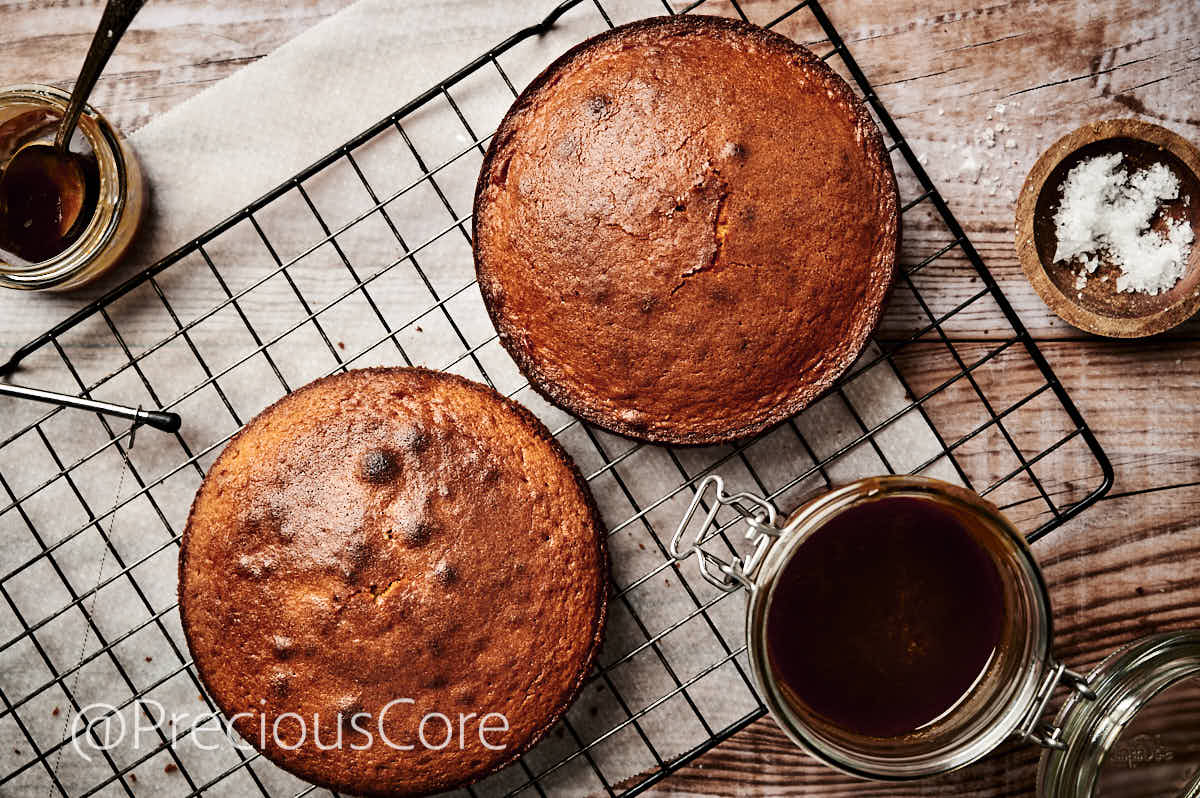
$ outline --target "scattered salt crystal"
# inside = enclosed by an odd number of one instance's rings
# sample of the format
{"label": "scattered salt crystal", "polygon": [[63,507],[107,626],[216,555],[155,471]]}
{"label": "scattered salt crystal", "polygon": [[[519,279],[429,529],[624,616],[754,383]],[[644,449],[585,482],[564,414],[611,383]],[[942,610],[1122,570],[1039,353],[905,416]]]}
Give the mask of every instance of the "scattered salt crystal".
{"label": "scattered salt crystal", "polygon": [[1189,224],[1182,220],[1165,219],[1164,234],[1148,229],[1162,202],[1179,199],[1179,181],[1163,163],[1157,163],[1131,174],[1122,167],[1123,155],[1116,153],[1083,160],[1070,170],[1062,186],[1060,206],[1054,217],[1058,244],[1054,261],[1077,261],[1087,273],[1094,273],[1100,262],[1100,256],[1106,256],[1120,269],[1116,287],[1118,291],[1157,294],[1172,288],[1183,275],[1194,234]]}
{"label": "scattered salt crystal", "polygon": [[976,185],[979,182],[983,168],[982,164],[975,159],[968,149],[960,165],[959,173]]}
{"label": "scattered salt crystal", "polygon": [[939,108],[937,112],[938,116],[940,116],[944,115],[944,109],[940,108]]}
{"label": "scattered salt crystal", "polygon": [[1010,139],[1005,141],[1004,145],[1005,149],[1015,149],[1017,146],[1017,141]]}
{"label": "scattered salt crystal", "polygon": [[1003,104],[997,104],[994,109],[996,114],[1004,114],[1007,107]]}

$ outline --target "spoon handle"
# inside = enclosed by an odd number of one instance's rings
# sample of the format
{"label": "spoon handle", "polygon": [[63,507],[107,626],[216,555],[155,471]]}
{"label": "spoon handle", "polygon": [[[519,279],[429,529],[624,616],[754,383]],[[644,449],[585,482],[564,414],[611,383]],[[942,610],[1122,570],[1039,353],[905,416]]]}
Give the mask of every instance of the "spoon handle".
{"label": "spoon handle", "polygon": [[144,4],[146,0],[108,0],[79,76],[74,86],[67,110],[59,126],[54,145],[61,151],[66,151],[80,116],[89,96],[106,64],[132,20]]}
{"label": "spoon handle", "polygon": [[168,432],[179,431],[181,424],[180,416],[174,412],[127,407],[110,403],[33,388],[5,383],[0,383],[0,395],[92,411],[124,418]]}

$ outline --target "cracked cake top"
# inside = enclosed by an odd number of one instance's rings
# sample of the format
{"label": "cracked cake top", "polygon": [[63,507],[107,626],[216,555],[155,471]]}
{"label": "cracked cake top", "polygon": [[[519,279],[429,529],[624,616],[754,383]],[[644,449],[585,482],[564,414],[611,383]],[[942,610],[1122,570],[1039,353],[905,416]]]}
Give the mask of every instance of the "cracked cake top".
{"label": "cracked cake top", "polygon": [[672,444],[710,444],[752,435],[805,407],[855,360],[876,325],[893,276],[899,234],[896,183],[879,131],[862,102],[823,61],[783,36],[735,20],[692,15],[644,20],[602,34],[569,51],[532,82],[510,109],[488,149],[477,188],[474,223],[475,260],[481,291],[504,346],[540,393],[590,422],[628,436]]}
{"label": "cracked cake top", "polygon": [[539,739],[572,702],[595,656],[604,623],[607,565],[603,535],[590,496],[565,452],[530,413],[492,390],[462,378],[418,369],[366,369],[329,377],[308,385],[265,410],[235,437],[210,469],[196,497],[181,546],[179,595],[183,626],[201,679],[240,735],[282,767],[320,785],[354,794],[423,795],[467,784],[510,762]]}

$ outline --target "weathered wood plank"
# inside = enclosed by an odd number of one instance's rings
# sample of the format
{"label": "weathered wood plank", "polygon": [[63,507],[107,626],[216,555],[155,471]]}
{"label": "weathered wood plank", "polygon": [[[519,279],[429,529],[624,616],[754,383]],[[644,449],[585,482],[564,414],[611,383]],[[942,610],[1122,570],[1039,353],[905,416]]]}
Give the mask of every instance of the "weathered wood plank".
{"label": "weathered wood plank", "polygon": [[[94,93],[93,101],[121,130],[130,133],[146,124],[149,120],[274,49],[346,5],[351,0],[297,0],[293,2],[230,3],[199,0],[173,0],[167,3],[147,3],[111,60]],[[0,3],[0,47],[6,54],[0,62],[0,85],[35,82],[70,88],[74,81],[104,4],[98,0],[59,2],[55,0],[28,0],[24,2]]]}

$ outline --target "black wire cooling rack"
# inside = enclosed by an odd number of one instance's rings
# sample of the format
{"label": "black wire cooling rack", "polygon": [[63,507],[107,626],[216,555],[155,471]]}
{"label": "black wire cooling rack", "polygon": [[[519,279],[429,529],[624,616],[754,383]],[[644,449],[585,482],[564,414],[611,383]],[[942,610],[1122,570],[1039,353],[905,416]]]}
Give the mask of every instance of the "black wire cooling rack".
{"label": "black wire cooling rack", "polygon": [[[457,370],[528,404],[548,425],[585,471],[609,529],[613,569],[611,629],[597,671],[558,730],[517,764],[467,791],[476,794],[636,794],[766,712],[750,684],[744,650],[743,597],[714,590],[689,567],[672,562],[665,546],[699,478],[720,471],[733,489],[755,490],[787,510],[812,492],[867,474],[913,472],[941,476],[986,494],[1037,539],[1100,498],[1112,482],[1107,458],[816,0],[794,4],[756,1],[750,21],[779,30],[814,49],[864,96],[884,131],[901,181],[905,235],[900,281],[876,341],[832,391],[808,410],[763,435],[735,446],[677,450],[635,443],[585,425],[539,400],[498,345],[474,284],[468,223],[474,179],[491,131],[520,86],[571,44],[606,27],[652,14],[703,11],[748,17],[736,0],[709,0],[678,9],[657,0],[566,0],[541,24],[521,31],[304,171],[16,352],[0,372],[27,369],[33,382],[86,396],[176,409],[185,419],[176,435],[116,428],[104,416],[7,404],[0,439],[0,598],[0,795],[287,795],[313,792],[254,753],[206,733],[222,724],[195,675],[179,626],[175,598],[176,549],[190,500],[206,468],[232,433],[274,398],[324,373],[381,362]],[[116,720],[142,733],[111,745]]]}

